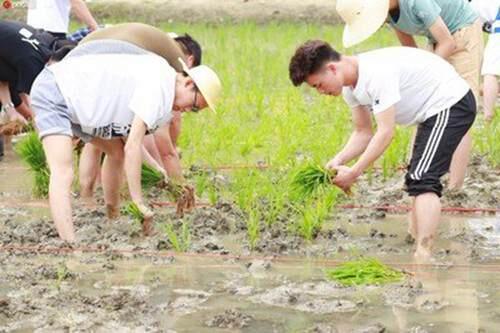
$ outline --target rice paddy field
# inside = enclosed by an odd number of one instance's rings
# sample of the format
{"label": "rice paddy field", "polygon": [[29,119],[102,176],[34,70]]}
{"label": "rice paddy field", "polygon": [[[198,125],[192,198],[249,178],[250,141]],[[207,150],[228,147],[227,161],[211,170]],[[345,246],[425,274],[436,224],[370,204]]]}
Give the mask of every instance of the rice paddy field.
{"label": "rice paddy field", "polygon": [[[404,169],[410,150],[411,129],[400,127],[386,154],[367,172],[348,195],[327,184],[320,168],[345,144],[351,130],[350,113],[342,98],[322,97],[308,87],[294,88],[288,78],[288,62],[298,44],[309,39],[325,39],[341,52],[341,27],[323,24],[277,23],[257,24],[249,22],[233,24],[158,24],[164,31],[187,32],[203,44],[203,62],[214,68],[220,76],[224,87],[219,110],[184,115],[179,145],[186,177],[195,188],[198,207],[182,218],[177,218],[169,196],[154,181],[144,184],[149,203],[155,206],[154,235],[145,238],[141,233],[141,218],[130,204],[124,190],[122,219],[110,223],[105,217],[103,204],[91,209],[79,202],[75,183],[75,221],[78,243],[69,245],[59,241],[44,199],[37,199],[30,172],[17,154],[11,151],[0,164],[0,332],[497,332],[500,325],[500,249],[500,220],[496,212],[500,207],[500,114],[489,124],[479,115],[473,128],[474,154],[463,192],[444,195],[444,208],[472,208],[464,214],[456,211],[443,217],[433,265],[416,265],[412,260],[413,245],[407,238],[404,208],[410,202],[402,190]],[[393,33],[385,28],[349,54],[398,44]],[[102,203],[102,191],[97,192],[98,203]],[[387,205],[396,209],[379,209]]]}

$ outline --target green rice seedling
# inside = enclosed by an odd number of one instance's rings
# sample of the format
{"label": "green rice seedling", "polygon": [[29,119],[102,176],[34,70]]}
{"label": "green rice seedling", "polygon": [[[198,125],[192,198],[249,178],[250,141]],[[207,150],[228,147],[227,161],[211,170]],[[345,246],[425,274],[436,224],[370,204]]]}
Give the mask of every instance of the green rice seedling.
{"label": "green rice seedling", "polygon": [[314,195],[319,191],[330,185],[332,179],[336,174],[335,170],[327,170],[321,166],[317,164],[308,164],[297,171],[294,176],[291,184],[291,188],[292,192],[299,200],[303,200],[308,198]]}
{"label": "green rice seedling", "polygon": [[388,266],[373,258],[361,258],[361,259],[344,263],[336,268],[326,270],[326,275],[328,279],[338,282],[346,286],[361,285],[379,285],[388,283],[401,281],[404,277],[403,273]]}
{"label": "green rice seedling", "polygon": [[159,186],[164,182],[164,177],[162,173],[149,165],[145,163],[142,164],[141,175],[141,183],[143,188],[148,189]]}
{"label": "green rice seedling", "polygon": [[144,220],[144,216],[143,214],[134,202],[129,202],[125,207],[124,209],[126,214],[131,217],[134,221],[140,224],[142,224],[143,220]]}
{"label": "green rice seedling", "polygon": [[185,221],[183,221],[181,229],[179,234],[175,231],[173,225],[167,222],[164,229],[167,236],[175,251],[180,252],[187,252],[190,246],[191,242],[191,233],[189,223]]}
{"label": "green rice seedling", "polygon": [[259,240],[260,236],[260,226],[261,216],[260,212],[256,207],[255,209],[251,209],[248,213],[247,228],[247,233],[249,244],[250,250],[254,250]]}
{"label": "green rice seedling", "polygon": [[300,208],[294,207],[299,213],[297,224],[297,233],[307,241],[312,241],[321,230],[325,221],[334,205],[335,205],[338,192],[337,190],[332,190],[318,198],[314,198],[304,202]]}
{"label": "green rice seedling", "polygon": [[50,173],[42,143],[39,138],[36,132],[31,131],[16,145],[16,151],[24,162],[28,165],[30,170],[33,174],[34,180],[33,193],[35,197],[43,198],[48,196],[48,192],[50,177]]}

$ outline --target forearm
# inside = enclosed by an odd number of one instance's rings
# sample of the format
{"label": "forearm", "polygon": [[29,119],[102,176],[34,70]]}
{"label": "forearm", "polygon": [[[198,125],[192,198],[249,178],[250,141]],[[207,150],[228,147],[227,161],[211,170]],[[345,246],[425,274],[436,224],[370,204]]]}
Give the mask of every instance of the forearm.
{"label": "forearm", "polygon": [[91,30],[96,30],[98,27],[98,25],[87,6],[83,0],[72,0],[71,2],[72,12],[77,19],[81,22],[87,25],[87,27]]}
{"label": "forearm", "polygon": [[364,152],[359,159],[352,168],[354,172],[358,175],[360,175],[372,164],[382,155],[389,145],[392,140],[394,133],[393,129],[387,129],[385,130],[378,130],[370,141]]}
{"label": "forearm", "polygon": [[142,144],[138,142],[132,142],[129,140],[125,146],[125,157],[124,166],[130,194],[132,199],[135,203],[142,203],[143,199],[142,195],[141,180],[141,175],[142,159],[141,150]]}
{"label": "forearm", "polygon": [[0,81],[0,102],[2,105],[6,105],[12,102],[9,88],[9,84],[6,82],[4,82]]}
{"label": "forearm", "polygon": [[434,45],[434,53],[439,56],[445,59],[449,58],[455,51],[456,45],[454,41],[450,39],[450,41],[438,43]]}
{"label": "forearm", "polygon": [[182,168],[178,154],[174,152],[166,155],[162,155],[162,160],[166,171],[168,176],[175,180],[176,181],[181,182],[185,181],[182,172]]}
{"label": "forearm", "polygon": [[151,156],[144,145],[142,145],[142,154],[144,162],[151,166],[152,167],[156,170],[162,173],[165,173],[165,171],[163,167]]}
{"label": "forearm", "polygon": [[372,137],[372,133],[367,131],[366,132],[356,131],[351,134],[351,135],[348,141],[344,147],[335,157],[336,160],[338,160],[339,164],[346,164],[359,156],[364,152],[368,145]]}

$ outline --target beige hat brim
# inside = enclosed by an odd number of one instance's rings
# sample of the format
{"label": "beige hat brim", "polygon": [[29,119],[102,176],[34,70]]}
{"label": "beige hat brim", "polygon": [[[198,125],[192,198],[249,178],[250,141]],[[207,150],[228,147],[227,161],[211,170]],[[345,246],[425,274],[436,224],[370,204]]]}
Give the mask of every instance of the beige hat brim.
{"label": "beige hat brim", "polygon": [[353,22],[345,25],[343,36],[343,45],[347,48],[355,45],[365,40],[375,33],[384,23],[388,15],[389,7],[389,0],[370,0],[365,2],[365,6],[362,11]]}
{"label": "beige hat brim", "polygon": [[216,113],[215,103],[205,92],[203,87],[197,84],[197,82],[196,78],[192,73],[192,72],[184,61],[180,58],[177,60],[179,60],[182,66],[184,72],[186,72],[189,77],[193,80],[195,84],[207,103],[209,107],[212,111]]}

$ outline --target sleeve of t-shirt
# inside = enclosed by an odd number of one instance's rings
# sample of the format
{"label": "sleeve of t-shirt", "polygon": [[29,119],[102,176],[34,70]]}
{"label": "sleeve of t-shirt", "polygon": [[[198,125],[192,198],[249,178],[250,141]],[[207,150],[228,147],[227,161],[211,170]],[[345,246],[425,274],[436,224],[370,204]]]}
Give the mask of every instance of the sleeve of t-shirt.
{"label": "sleeve of t-shirt", "polygon": [[372,99],[372,106],[371,104],[373,115],[384,111],[393,106],[401,100],[399,77],[396,72],[379,71],[372,74],[372,76],[367,87],[367,93]]}
{"label": "sleeve of t-shirt", "polygon": [[129,107],[133,113],[141,119],[146,125],[149,130],[154,130],[162,116],[162,111],[161,109],[163,96],[160,83],[156,80],[146,80],[137,82],[137,84],[131,99],[129,103]]}
{"label": "sleeve of t-shirt", "polygon": [[352,108],[356,107],[360,105],[359,101],[357,100],[353,93],[352,88],[346,87],[344,87],[342,93],[345,101],[350,108]]}
{"label": "sleeve of t-shirt", "polygon": [[423,24],[425,28],[429,28],[437,19],[440,15],[441,11],[441,7],[437,4],[435,0],[415,0],[413,4],[412,9],[413,13],[419,21]]}

